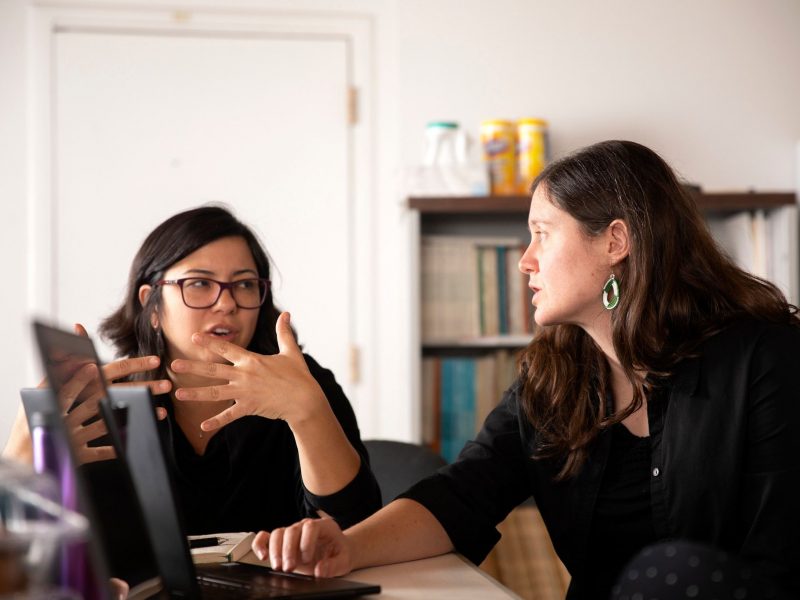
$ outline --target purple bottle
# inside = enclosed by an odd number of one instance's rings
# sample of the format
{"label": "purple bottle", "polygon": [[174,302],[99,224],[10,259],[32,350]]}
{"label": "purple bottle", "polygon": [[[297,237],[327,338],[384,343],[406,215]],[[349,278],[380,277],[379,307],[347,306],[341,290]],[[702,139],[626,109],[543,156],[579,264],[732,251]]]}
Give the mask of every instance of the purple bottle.
{"label": "purple bottle", "polygon": [[[29,415],[29,423],[31,432],[33,456],[33,464],[35,472],[49,474],[59,482],[60,498],[51,499],[68,509],[78,512],[78,496],[74,470],[72,469],[68,447],[59,427],[52,420],[61,419],[60,415],[49,412],[35,412]],[[88,547],[85,541],[65,542],[61,549],[61,558],[59,567],[53,581],[60,587],[80,592],[84,600],[98,600],[103,596],[97,588],[90,564]]]}

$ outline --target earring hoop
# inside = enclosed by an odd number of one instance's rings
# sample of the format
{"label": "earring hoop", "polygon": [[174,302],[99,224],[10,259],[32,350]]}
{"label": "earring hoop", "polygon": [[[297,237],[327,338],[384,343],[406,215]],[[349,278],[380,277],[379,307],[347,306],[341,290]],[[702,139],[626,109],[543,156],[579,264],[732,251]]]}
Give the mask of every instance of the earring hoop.
{"label": "earring hoop", "polygon": [[609,278],[603,287],[602,303],[607,310],[613,310],[618,305],[620,297],[620,291],[618,282],[612,272]]}

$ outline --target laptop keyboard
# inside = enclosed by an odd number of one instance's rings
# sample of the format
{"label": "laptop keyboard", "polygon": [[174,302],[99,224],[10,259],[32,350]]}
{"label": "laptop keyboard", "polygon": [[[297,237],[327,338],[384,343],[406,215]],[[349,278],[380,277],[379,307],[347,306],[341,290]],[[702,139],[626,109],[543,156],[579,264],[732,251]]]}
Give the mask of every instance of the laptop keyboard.
{"label": "laptop keyboard", "polygon": [[198,576],[197,580],[203,596],[205,598],[223,599],[248,597],[253,598],[261,598],[284,597],[287,595],[286,590],[271,588],[261,585],[255,586],[245,583],[218,579],[205,576]]}

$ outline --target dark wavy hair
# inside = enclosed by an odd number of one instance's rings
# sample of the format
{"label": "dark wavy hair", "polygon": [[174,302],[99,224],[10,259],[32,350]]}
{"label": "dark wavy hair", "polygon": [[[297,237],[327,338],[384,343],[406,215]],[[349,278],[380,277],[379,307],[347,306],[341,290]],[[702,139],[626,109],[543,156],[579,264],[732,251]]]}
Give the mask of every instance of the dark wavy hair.
{"label": "dark wavy hair", "polygon": [[[176,214],[160,224],[148,235],[136,255],[131,266],[124,302],[116,311],[102,321],[99,329],[101,336],[113,343],[118,357],[157,355],[163,359],[158,369],[131,378],[141,380],[166,378],[165,346],[161,329],[155,330],[151,325],[150,316],[154,310],[158,311],[161,298],[161,287],[154,285],[171,266],[205,245],[225,237],[242,237],[247,244],[256,264],[259,277],[270,279],[270,259],[255,234],[228,210],[219,206],[203,206]],[[268,290],[267,298],[259,310],[255,333],[247,349],[262,354],[275,354],[279,351],[275,329],[276,322],[280,312],[274,304],[271,290]],[[139,288],[146,283],[154,288],[143,306],[139,300]]]}
{"label": "dark wavy hair", "polygon": [[667,163],[648,147],[629,141],[605,141],[580,150],[548,166],[532,183],[532,192],[541,187],[549,201],[578,220],[587,236],[600,235],[615,218],[626,222],[630,238],[630,254],[614,270],[620,286],[620,302],[611,315],[613,345],[622,368],[634,389],[632,406],[618,414],[611,414],[604,400],[610,392],[610,368],[605,356],[589,335],[578,326],[561,324],[539,328],[520,359],[524,414],[540,434],[541,443],[534,456],[560,460],[559,480],[576,475],[586,460],[589,447],[602,430],[626,418],[642,406],[646,393],[674,371],[675,365],[697,353],[698,346],[737,318],[750,317],[763,321],[798,324],[797,310],[773,284],[741,270],[715,243],[689,190],[680,183]]}

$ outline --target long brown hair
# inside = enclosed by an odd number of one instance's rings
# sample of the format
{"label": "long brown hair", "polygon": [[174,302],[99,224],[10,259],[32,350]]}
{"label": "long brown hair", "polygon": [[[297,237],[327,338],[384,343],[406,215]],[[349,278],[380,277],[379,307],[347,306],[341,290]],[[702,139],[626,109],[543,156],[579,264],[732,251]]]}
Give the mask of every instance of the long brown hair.
{"label": "long brown hair", "polygon": [[532,192],[541,185],[549,201],[579,221],[588,237],[600,234],[616,218],[626,222],[631,240],[630,255],[614,270],[621,289],[619,303],[611,316],[613,345],[622,368],[634,389],[632,406],[618,414],[609,414],[605,399],[610,392],[610,368],[605,356],[589,335],[577,325],[540,326],[520,361],[523,384],[523,407],[527,417],[540,434],[541,443],[535,456],[561,460],[560,480],[577,474],[587,457],[589,446],[603,429],[628,417],[642,406],[646,392],[673,371],[676,364],[696,353],[698,345],[735,319],[748,316],[764,321],[798,324],[796,309],[773,284],[741,270],[715,243],[689,191],[677,179],[669,165],[649,148],[630,141],[605,141],[580,150],[548,166],[533,183]]}
{"label": "long brown hair", "polygon": [[[162,358],[160,367],[153,372],[140,374],[131,378],[140,380],[166,378],[166,349],[161,330],[155,331],[150,322],[150,315],[160,307],[161,287],[154,285],[171,266],[205,245],[225,237],[242,237],[248,245],[256,265],[259,277],[270,279],[270,259],[255,234],[224,207],[207,205],[176,214],[161,223],[148,235],[136,255],[131,266],[124,302],[116,311],[101,322],[100,334],[113,343],[118,357],[156,355]],[[274,354],[279,351],[275,329],[276,322],[280,312],[273,302],[272,294],[270,289],[264,304],[260,307],[254,336],[247,349],[262,354]],[[139,300],[139,288],[146,284],[154,287],[143,307]]]}

